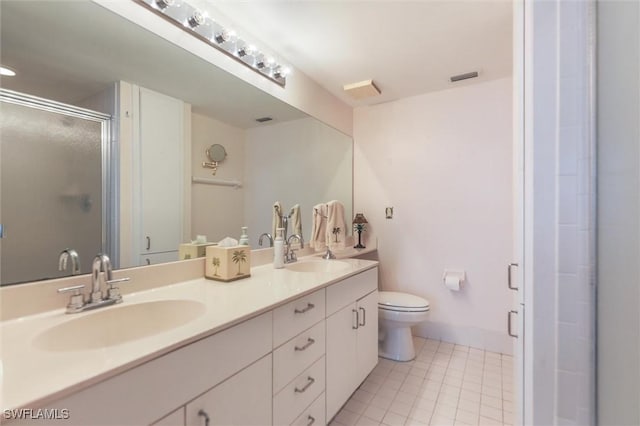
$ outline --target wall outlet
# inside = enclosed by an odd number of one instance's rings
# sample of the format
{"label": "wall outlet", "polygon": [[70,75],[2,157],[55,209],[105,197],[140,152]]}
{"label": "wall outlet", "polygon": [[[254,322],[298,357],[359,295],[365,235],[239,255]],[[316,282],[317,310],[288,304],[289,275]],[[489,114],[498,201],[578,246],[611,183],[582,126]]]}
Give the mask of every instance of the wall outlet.
{"label": "wall outlet", "polygon": [[386,219],[392,219],[393,217],[393,207],[386,207],[385,210],[385,215]]}

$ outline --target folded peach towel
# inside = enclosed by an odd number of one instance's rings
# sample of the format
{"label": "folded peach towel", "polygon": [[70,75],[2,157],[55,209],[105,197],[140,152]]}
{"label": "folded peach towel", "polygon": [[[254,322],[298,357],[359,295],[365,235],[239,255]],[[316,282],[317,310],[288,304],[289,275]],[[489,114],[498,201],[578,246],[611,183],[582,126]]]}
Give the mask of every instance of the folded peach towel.
{"label": "folded peach towel", "polygon": [[331,250],[343,250],[345,247],[345,240],[347,231],[345,217],[345,209],[342,203],[332,199],[327,205],[327,223],[325,233],[327,242]]}

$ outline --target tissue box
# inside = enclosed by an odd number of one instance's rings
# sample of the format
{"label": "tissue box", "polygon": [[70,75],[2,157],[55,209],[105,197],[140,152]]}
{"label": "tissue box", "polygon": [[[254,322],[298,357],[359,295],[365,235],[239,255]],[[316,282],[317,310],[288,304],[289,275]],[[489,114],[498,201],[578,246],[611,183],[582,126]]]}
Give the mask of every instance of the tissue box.
{"label": "tissue box", "polygon": [[251,246],[245,246],[223,247],[215,246],[207,246],[206,251],[205,278],[227,282],[249,277],[251,265]]}
{"label": "tissue box", "polygon": [[206,255],[206,247],[217,244],[212,242],[206,243],[184,243],[179,245],[179,260],[194,259],[194,258],[203,257]]}

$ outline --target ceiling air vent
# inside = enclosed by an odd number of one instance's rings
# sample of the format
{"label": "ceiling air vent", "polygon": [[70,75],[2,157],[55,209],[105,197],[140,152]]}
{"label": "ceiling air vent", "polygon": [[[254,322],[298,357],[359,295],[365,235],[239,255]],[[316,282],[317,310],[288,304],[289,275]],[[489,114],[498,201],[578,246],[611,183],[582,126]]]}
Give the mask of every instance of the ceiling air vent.
{"label": "ceiling air vent", "polygon": [[271,117],[263,117],[255,119],[256,122],[263,123],[268,122],[273,120],[273,118]]}
{"label": "ceiling air vent", "polygon": [[372,80],[365,80],[363,81],[343,86],[343,90],[353,98],[359,100],[374,96],[380,95],[381,91]]}

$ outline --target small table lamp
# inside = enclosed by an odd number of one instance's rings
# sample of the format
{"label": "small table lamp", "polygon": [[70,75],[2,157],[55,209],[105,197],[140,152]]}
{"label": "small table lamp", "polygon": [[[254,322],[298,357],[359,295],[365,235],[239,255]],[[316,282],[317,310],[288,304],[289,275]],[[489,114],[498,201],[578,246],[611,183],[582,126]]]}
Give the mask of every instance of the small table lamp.
{"label": "small table lamp", "polygon": [[365,248],[361,241],[361,233],[365,230],[365,226],[368,222],[364,215],[361,213],[357,213],[353,221],[353,225],[354,229],[358,232],[358,244],[353,248]]}

